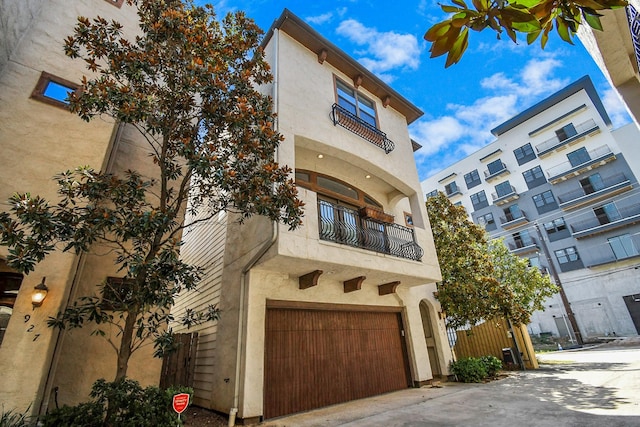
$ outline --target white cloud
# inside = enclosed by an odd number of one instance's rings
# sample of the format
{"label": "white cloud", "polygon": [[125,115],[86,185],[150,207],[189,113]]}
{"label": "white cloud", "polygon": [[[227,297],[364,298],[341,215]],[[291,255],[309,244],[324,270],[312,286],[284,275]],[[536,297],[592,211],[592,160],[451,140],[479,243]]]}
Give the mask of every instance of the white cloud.
{"label": "white cloud", "polygon": [[[420,63],[420,50],[417,38],[411,34],[400,34],[392,31],[388,32],[379,32],[374,28],[370,28],[353,19],[349,19],[341,22],[336,31],[340,35],[344,36],[354,43],[364,48],[357,53],[359,62],[368,69],[377,74],[383,74],[391,70],[404,68],[417,69]],[[387,82],[393,77],[386,75]]]}
{"label": "white cloud", "polygon": [[629,123],[632,121],[625,106],[618,93],[613,89],[608,89],[603,91],[603,95],[602,99],[604,107],[611,119],[614,129]]}
{"label": "white cloud", "polygon": [[332,19],[333,15],[333,13],[332,12],[328,12],[323,14],[315,16],[307,17],[306,20],[307,21],[313,24],[319,25],[328,22]]}
{"label": "white cloud", "polygon": [[494,128],[535,103],[566,86],[568,82],[555,76],[555,70],[562,66],[561,61],[550,55],[530,59],[523,67],[512,74],[500,72],[481,80],[480,87],[489,95],[472,101],[468,104],[449,104],[446,109],[451,114],[431,119],[422,119],[412,124],[410,131],[414,139],[424,147],[416,153],[416,159],[423,173],[430,175],[478,150],[496,139],[490,132]]}

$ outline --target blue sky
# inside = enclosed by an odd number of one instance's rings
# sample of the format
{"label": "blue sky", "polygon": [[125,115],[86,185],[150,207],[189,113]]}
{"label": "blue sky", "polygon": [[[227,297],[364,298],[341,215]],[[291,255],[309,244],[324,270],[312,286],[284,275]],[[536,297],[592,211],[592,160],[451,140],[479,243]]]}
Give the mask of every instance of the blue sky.
{"label": "blue sky", "polygon": [[305,1],[263,0],[223,0],[211,1],[218,15],[241,9],[266,31],[285,7],[306,21],[321,34],[360,62],[426,113],[409,127],[410,135],[424,147],[415,154],[420,180],[424,179],[494,140],[491,129],[584,75],[591,77],[616,128],[631,121],[618,97],[578,40],[573,46],[563,42],[554,34],[544,51],[537,43],[528,47],[524,41],[516,45],[505,36],[503,40],[496,40],[495,32],[471,33],[469,48],[459,63],[445,70],[444,57],[429,59],[429,43],[424,41],[423,35],[430,26],[444,17],[435,0],[396,1],[364,0]]}

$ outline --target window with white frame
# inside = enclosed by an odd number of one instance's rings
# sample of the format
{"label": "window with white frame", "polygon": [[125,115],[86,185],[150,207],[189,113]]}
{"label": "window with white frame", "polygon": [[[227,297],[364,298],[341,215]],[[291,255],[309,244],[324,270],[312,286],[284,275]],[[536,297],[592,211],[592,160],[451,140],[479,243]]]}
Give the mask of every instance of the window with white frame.
{"label": "window with white frame", "polygon": [[565,264],[576,261],[580,259],[579,255],[575,247],[574,246],[554,251],[555,255],[557,259],[560,264]]}

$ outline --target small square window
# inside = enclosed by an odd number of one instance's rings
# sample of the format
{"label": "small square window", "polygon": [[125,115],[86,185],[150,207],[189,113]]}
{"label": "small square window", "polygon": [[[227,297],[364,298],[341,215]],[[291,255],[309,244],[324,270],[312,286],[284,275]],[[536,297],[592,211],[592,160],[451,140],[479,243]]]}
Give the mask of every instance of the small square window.
{"label": "small square window", "polygon": [[31,95],[31,98],[51,105],[67,109],[69,104],[69,94],[79,90],[79,85],[73,83],[69,81],[43,71]]}

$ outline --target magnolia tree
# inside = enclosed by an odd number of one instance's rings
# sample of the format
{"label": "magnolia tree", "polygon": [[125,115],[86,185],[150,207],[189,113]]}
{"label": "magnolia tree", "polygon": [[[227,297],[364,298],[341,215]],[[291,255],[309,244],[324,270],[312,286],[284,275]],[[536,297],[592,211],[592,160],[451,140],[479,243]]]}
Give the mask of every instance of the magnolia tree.
{"label": "magnolia tree", "polygon": [[517,42],[517,33],[524,35],[528,44],[533,44],[539,37],[542,48],[546,46],[550,33],[555,28],[562,40],[572,44],[572,39],[578,31],[579,26],[585,23],[596,30],[603,30],[600,20],[600,11],[622,7],[628,4],[627,0],[516,0],[511,2],[504,0],[472,0],[470,5],[463,0],[452,0],[452,5],[441,5],[442,10],[449,14],[449,18],[435,24],[426,33],[424,38],[432,44],[430,50],[432,58],[447,54],[445,65],[447,67],[458,62],[467,48],[470,30],[479,31],[490,29],[496,32],[498,39],[504,31],[513,42]]}
{"label": "magnolia tree", "polygon": [[509,251],[501,240],[488,241],[485,230],[469,220],[464,207],[453,205],[443,193],[439,192],[437,196],[428,198],[426,204],[433,233],[436,250],[442,273],[442,281],[437,284],[437,297],[447,315],[447,324],[454,328],[498,317],[505,318],[515,325],[527,324],[533,311],[543,309],[543,301],[558,290],[551,282],[548,276],[542,275],[538,269],[529,267],[527,260],[520,258]]}
{"label": "magnolia tree", "polygon": [[[121,286],[113,290],[108,282],[99,286],[99,296],[83,296],[48,321],[50,326],[75,329],[93,323],[95,333],[104,336],[103,325],[119,327],[119,341],[109,340],[117,355],[116,381],[125,378],[130,357],[145,341],[155,340],[157,357],[171,346],[171,334],[166,325],[173,320],[169,311],[181,289],[195,289],[202,271],[179,260],[182,229],[191,225],[183,222],[188,197],[190,211],[203,221],[225,210],[239,213],[241,220],[258,213],[295,228],[301,224],[302,205],[290,176],[291,170],[274,162],[274,151],[283,138],[275,129],[271,99],[256,90],[257,86],[270,82],[272,77],[259,45],[262,31],[240,11],[217,21],[212,6],[197,7],[189,0],[127,0],[137,7],[140,31],[135,39],[125,39],[121,24],[98,17],[94,19],[79,17],[72,35],[65,40],[65,55],[85,63],[90,75],[83,78],[80,90],[70,95],[70,110],[87,121],[104,114],[138,131],[156,171],[149,178],[131,169],[118,176],[84,166],[56,175],[59,199],[51,202],[25,192],[11,197],[11,211],[0,213],[0,243],[9,247],[8,264],[27,274],[53,250],[71,251],[78,254],[107,246],[116,256],[115,267],[123,278]],[[181,321],[187,325],[216,317],[215,307],[204,313],[189,311]]]}

